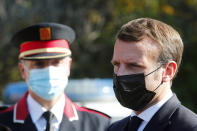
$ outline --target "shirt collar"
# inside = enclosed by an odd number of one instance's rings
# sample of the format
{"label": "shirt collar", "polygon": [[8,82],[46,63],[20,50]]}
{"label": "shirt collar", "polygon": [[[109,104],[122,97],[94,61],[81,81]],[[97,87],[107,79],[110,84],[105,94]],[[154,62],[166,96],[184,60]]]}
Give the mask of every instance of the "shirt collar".
{"label": "shirt collar", "polygon": [[[28,94],[27,101],[28,107],[32,120],[34,123],[41,118],[42,114],[46,111],[48,111],[45,108],[40,105],[37,101],[32,98],[30,94]],[[57,119],[58,122],[61,122],[63,115],[64,107],[65,103],[65,99],[63,94],[60,99],[57,102],[51,109],[50,111],[54,114],[56,119]]]}
{"label": "shirt collar", "polygon": [[[136,115],[144,121],[149,122],[150,120],[154,115],[162,106],[163,105],[173,96],[173,94],[171,90],[167,92],[163,99],[154,105],[150,107],[138,115]],[[131,114],[131,118],[133,116],[136,116],[135,112],[132,110]]]}

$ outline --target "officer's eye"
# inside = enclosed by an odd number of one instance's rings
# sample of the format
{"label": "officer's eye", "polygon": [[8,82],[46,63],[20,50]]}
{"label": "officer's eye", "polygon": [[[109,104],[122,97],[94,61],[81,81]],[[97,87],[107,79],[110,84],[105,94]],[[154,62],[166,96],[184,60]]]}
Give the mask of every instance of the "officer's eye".
{"label": "officer's eye", "polygon": [[56,66],[60,64],[60,60],[53,60],[51,63],[51,65]]}
{"label": "officer's eye", "polygon": [[43,61],[37,61],[34,63],[34,67],[37,68],[44,68],[45,64],[45,62]]}

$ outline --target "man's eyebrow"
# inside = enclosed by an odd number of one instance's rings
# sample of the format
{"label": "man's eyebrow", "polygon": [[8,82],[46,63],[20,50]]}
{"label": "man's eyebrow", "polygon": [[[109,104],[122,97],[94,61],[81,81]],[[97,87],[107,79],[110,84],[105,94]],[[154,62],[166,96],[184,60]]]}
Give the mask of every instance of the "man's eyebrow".
{"label": "man's eyebrow", "polygon": [[127,62],[128,65],[138,67],[142,67],[143,69],[144,65],[137,62]]}
{"label": "man's eyebrow", "polygon": [[141,65],[135,62],[127,62],[127,64],[135,66],[139,66]]}

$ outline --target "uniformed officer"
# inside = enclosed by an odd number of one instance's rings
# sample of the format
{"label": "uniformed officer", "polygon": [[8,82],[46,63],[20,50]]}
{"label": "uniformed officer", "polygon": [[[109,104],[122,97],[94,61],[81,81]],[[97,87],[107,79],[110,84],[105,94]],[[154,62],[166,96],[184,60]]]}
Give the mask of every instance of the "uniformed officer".
{"label": "uniformed officer", "polygon": [[20,60],[18,65],[22,76],[26,82],[28,86],[28,91],[19,102],[9,108],[8,108],[0,112],[0,123],[4,124],[10,128],[14,131],[59,131],[104,131],[107,127],[109,123],[109,117],[102,113],[85,108],[79,107],[73,103],[64,93],[64,90],[67,85],[68,79],[70,72],[71,60],[71,51],[69,45],[74,41],[75,37],[75,32],[68,26],[60,24],[54,23],[43,23],[39,24],[33,25],[22,30],[15,34],[11,42],[20,48],[19,60]]}

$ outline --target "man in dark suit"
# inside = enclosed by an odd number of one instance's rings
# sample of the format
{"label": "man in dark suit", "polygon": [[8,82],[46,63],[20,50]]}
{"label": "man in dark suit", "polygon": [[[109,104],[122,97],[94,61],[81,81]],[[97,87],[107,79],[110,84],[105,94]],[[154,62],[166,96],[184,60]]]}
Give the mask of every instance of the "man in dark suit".
{"label": "man in dark suit", "polygon": [[181,104],[175,94],[172,93],[171,88],[172,82],[175,77],[181,62],[183,50],[183,43],[181,38],[177,31],[170,26],[160,21],[148,18],[140,18],[131,21],[121,27],[120,31],[117,34],[112,61],[114,68],[114,90],[116,97],[120,103],[122,105],[132,110],[131,115],[123,119],[112,124],[108,129],[108,131],[197,131],[197,115],[182,105]]}
{"label": "man in dark suit", "polygon": [[104,131],[108,126],[110,121],[108,116],[100,112],[99,112],[85,108],[79,107],[73,103],[64,93],[64,89],[66,88],[70,71],[71,61],[71,51],[68,44],[71,44],[75,38],[75,34],[73,30],[68,26],[60,24],[54,23],[42,23],[40,24],[32,25],[20,31],[15,34],[12,40],[12,44],[14,44],[20,48],[19,61],[19,68],[22,76],[26,82],[28,86],[28,91],[20,101],[14,105],[6,109],[0,110],[0,123],[8,127],[14,131]]}

